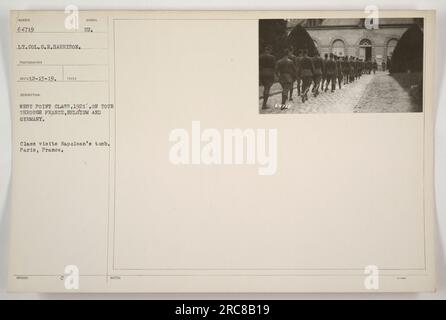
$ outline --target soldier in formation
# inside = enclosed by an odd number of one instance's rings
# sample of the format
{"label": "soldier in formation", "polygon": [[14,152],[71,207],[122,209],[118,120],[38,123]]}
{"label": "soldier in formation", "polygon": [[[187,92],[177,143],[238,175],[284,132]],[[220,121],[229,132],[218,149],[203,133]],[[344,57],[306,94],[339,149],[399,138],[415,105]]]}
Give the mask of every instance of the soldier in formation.
{"label": "soldier in formation", "polygon": [[264,89],[263,92],[263,100],[262,107],[264,110],[267,106],[267,102],[269,97],[271,87],[274,82],[275,78],[275,67],[276,63],[275,58],[272,54],[272,47],[268,45],[265,48],[263,53],[259,57],[259,67],[260,85],[262,85]]}
{"label": "soldier in formation", "polygon": [[264,87],[262,108],[266,108],[268,99],[272,85],[275,81],[279,82],[282,89],[281,109],[287,108],[287,102],[293,101],[293,90],[295,85],[297,90],[297,96],[300,96],[303,103],[307,102],[310,91],[316,97],[323,92],[335,92],[337,86],[339,90],[358,80],[364,74],[368,74],[375,73],[378,67],[376,60],[373,61],[351,56],[337,56],[335,53],[325,54],[323,59],[317,52],[313,57],[310,57],[308,49],[299,49],[296,57],[293,46],[285,48],[282,58],[278,60],[272,55],[272,46],[266,46],[259,60],[260,74],[260,82]]}
{"label": "soldier in formation", "polygon": [[275,68],[275,73],[282,88],[282,98],[281,109],[286,108],[287,102],[290,98],[290,93],[294,83],[296,76],[296,72],[295,61],[292,60],[292,52],[290,48],[285,48],[284,52],[285,52],[284,56],[279,60],[277,62]]}
{"label": "soldier in formation", "polygon": [[328,87],[331,82],[331,92],[334,92],[336,88],[338,69],[336,61],[334,60],[334,56],[331,52],[329,59],[326,63],[325,67],[326,75],[326,82],[325,93],[328,89]]}

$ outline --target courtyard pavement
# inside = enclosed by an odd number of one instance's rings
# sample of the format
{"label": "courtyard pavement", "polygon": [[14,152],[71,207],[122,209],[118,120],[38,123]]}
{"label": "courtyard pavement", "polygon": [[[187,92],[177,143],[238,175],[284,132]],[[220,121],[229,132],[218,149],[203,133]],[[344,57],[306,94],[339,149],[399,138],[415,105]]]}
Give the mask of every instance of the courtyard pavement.
{"label": "courtyard pavement", "polygon": [[[281,84],[275,83],[271,89],[272,94],[268,100],[267,109],[261,109],[263,99],[259,98],[259,109],[261,113],[340,113],[363,112],[408,112],[421,111],[421,107],[413,101],[408,90],[403,88],[396,79],[386,72],[378,72],[375,74],[366,74],[352,83],[343,85],[341,89],[337,86],[336,91],[332,93],[330,91],[324,92],[315,97],[311,94],[308,95],[309,99],[303,104],[301,98],[297,96],[296,83],[293,94],[293,101],[287,101],[288,109],[280,110],[281,98]],[[263,87],[260,87],[260,95],[263,94]]]}

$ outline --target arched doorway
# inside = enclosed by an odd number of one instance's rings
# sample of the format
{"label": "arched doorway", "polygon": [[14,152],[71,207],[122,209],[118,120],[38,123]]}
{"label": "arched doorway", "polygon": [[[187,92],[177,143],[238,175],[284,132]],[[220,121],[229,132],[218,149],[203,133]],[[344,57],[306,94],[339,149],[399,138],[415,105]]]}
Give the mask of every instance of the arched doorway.
{"label": "arched doorway", "polygon": [[393,53],[398,43],[398,40],[394,38],[392,39],[391,39],[387,42],[386,55],[386,60],[389,61],[391,60]]}
{"label": "arched doorway", "polygon": [[332,48],[331,52],[336,55],[339,56],[345,56],[345,45],[344,41],[340,39],[335,39],[332,44]]}
{"label": "arched doorway", "polygon": [[365,61],[371,61],[372,59],[372,42],[368,39],[362,39],[359,44],[359,55],[358,53],[359,58]]}

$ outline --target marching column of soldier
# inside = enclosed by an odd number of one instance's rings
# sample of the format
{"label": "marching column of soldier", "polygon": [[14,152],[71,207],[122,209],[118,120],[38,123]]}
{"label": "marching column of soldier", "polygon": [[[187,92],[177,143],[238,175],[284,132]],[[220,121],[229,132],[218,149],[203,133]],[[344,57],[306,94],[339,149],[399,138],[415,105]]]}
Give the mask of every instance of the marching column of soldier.
{"label": "marching column of soldier", "polygon": [[294,53],[294,48],[291,46],[285,48],[283,57],[278,60],[272,53],[272,47],[267,45],[259,58],[259,67],[260,83],[264,88],[262,109],[267,108],[267,102],[270,95],[270,90],[277,77],[282,89],[282,98],[281,109],[287,108],[287,101],[293,101],[293,91],[295,83],[297,83],[297,96],[299,96],[304,104],[308,99],[308,95],[311,94],[316,98],[320,93],[329,91],[334,92],[337,86],[340,89],[358,79],[364,74],[376,73],[378,66],[376,61],[365,61],[356,57],[350,56],[341,57],[332,53],[325,54],[323,59],[317,52],[313,57],[308,56],[308,49],[299,49],[296,56]]}

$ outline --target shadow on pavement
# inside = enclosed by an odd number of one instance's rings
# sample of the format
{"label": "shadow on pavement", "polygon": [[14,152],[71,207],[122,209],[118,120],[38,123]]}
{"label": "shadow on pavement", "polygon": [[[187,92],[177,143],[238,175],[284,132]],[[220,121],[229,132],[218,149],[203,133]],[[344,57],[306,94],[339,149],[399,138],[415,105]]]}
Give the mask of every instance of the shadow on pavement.
{"label": "shadow on pavement", "polygon": [[391,73],[390,76],[395,79],[400,86],[409,94],[414,104],[417,108],[414,112],[423,112],[423,76],[421,72],[413,73]]}

